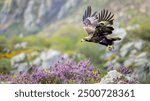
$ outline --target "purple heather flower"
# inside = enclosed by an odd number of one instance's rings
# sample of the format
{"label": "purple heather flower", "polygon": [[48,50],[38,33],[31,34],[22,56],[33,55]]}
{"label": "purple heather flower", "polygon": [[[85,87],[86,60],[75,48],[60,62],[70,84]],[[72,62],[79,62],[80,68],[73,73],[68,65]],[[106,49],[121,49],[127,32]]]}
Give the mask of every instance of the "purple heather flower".
{"label": "purple heather flower", "polygon": [[6,82],[11,81],[12,78],[10,78],[12,77],[7,74],[4,75],[0,74],[0,81],[2,81]]}
{"label": "purple heather flower", "polygon": [[[23,84],[30,84],[47,83],[95,83],[100,82],[100,78],[101,79],[99,75],[100,75],[100,71],[97,69],[92,67],[89,60],[87,61],[82,61],[78,63],[75,62],[71,60],[62,59],[62,60],[56,63],[50,68],[45,70],[45,69],[34,68],[29,72],[24,73],[24,72],[16,74],[15,76],[11,75],[7,75],[1,76],[0,74],[0,80],[2,81],[6,80],[12,83]],[[94,80],[96,81],[93,81]]]}
{"label": "purple heather flower", "polygon": [[[57,67],[56,65],[51,69],[52,73],[62,79],[64,80],[62,81],[76,81],[73,83],[75,83],[79,81],[77,80],[82,80],[80,81],[79,82],[83,83],[87,83],[91,81],[87,81],[88,79],[90,80],[89,77],[94,78],[94,71],[93,73],[94,69],[94,68],[90,66],[90,62],[88,61],[82,61],[77,64],[76,62],[70,60],[66,60],[68,61],[65,61],[62,63],[57,64]],[[94,81],[97,82],[99,81]]]}
{"label": "purple heather flower", "polygon": [[110,65],[106,67],[108,71],[114,70],[114,66],[112,65]]}
{"label": "purple heather flower", "polygon": [[97,75],[94,75],[94,80],[98,79],[97,78]]}
{"label": "purple heather flower", "polygon": [[131,70],[130,69],[126,67],[122,67],[121,69],[120,67],[120,72],[123,74],[127,74],[131,73]]}

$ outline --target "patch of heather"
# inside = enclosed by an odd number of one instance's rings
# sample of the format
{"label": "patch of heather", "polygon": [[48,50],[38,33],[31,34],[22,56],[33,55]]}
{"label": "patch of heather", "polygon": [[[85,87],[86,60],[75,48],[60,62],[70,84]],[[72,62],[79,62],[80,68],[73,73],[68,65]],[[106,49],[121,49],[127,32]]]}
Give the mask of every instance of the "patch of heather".
{"label": "patch of heather", "polygon": [[78,63],[75,62],[71,60],[69,60],[62,58],[61,60],[56,63],[48,69],[36,69],[38,68],[33,69],[29,72],[16,74],[14,75],[0,75],[0,81],[4,81],[9,83],[18,84],[61,84],[59,83],[63,84],[82,83],[82,84],[91,83],[96,83],[100,82],[101,78],[101,75],[100,70],[95,68],[91,66],[91,64],[89,60],[87,61],[82,61]]}

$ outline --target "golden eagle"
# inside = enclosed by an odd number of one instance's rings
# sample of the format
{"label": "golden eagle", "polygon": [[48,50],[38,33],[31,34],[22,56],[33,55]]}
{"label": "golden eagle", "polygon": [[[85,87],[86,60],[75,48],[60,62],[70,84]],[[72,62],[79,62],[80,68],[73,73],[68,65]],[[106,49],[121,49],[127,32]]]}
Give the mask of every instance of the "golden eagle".
{"label": "golden eagle", "polygon": [[81,38],[81,42],[85,42],[84,41],[88,42],[99,43],[99,44],[107,46],[108,51],[109,50],[112,50],[113,48],[114,41],[121,40],[119,37],[109,38],[108,39],[108,35],[111,35],[113,30],[114,30],[113,25],[112,27],[113,23],[113,20],[114,14],[113,14],[107,10],[105,10],[105,9],[101,11],[101,12],[97,14],[97,11],[93,13],[92,14],[92,10],[91,6],[88,6],[84,13],[83,18],[84,29],[85,29],[88,35],[88,36],[83,38],[82,40]]}

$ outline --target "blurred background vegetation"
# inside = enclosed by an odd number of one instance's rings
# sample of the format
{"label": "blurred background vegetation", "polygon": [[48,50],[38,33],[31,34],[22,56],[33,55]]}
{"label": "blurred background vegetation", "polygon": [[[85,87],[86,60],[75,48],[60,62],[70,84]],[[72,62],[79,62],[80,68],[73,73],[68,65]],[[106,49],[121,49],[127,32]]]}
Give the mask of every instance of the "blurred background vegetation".
{"label": "blurred background vegetation", "polygon": [[[51,63],[48,61],[55,61],[56,57],[60,52],[60,56],[64,55],[70,58],[74,59],[74,61],[88,60],[89,59],[95,67],[100,69],[104,75],[109,67],[113,65],[116,69],[122,66],[126,66],[133,69],[135,75],[138,80],[144,83],[150,83],[150,64],[148,64],[150,59],[149,55],[150,51],[150,12],[149,14],[150,6],[150,0],[0,0],[0,73],[14,73],[27,70],[25,68],[30,68],[30,66],[41,66],[46,69]],[[91,5],[93,9],[99,11],[103,9],[107,9],[115,14],[115,21],[114,26],[116,30],[115,32],[122,36],[123,40],[119,43],[116,44],[116,49],[112,52],[106,52],[104,47],[100,45],[91,43],[81,43],[80,41],[86,34],[82,27],[82,16],[85,9],[89,5]],[[139,65],[140,61],[142,63]],[[137,61],[133,60],[137,59]]]}

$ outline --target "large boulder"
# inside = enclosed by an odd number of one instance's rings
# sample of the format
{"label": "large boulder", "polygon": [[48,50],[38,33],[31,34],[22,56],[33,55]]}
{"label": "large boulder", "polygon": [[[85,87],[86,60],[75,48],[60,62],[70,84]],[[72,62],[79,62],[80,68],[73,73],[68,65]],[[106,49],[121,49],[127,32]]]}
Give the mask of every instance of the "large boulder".
{"label": "large boulder", "polygon": [[143,62],[142,66],[135,68],[133,73],[132,76],[132,77],[137,79],[139,81],[143,83],[149,83],[150,81],[150,63],[149,62],[144,64]]}
{"label": "large boulder", "polygon": [[62,55],[59,51],[53,50],[51,49],[46,52],[42,52],[40,55],[41,60],[42,62],[41,67],[44,68],[50,68],[50,66],[51,66],[59,60],[59,59]]}
{"label": "large boulder", "polygon": [[125,57],[127,54],[133,50],[141,51],[144,46],[144,41],[140,40],[136,40],[138,41],[129,42],[122,46],[120,50],[120,53],[121,57]]}
{"label": "large boulder", "polygon": [[30,66],[30,64],[27,58],[28,54],[24,53],[21,53],[15,56],[11,59],[11,65],[14,69],[15,70],[11,73],[25,72],[27,72],[29,70]]}
{"label": "large boulder", "polygon": [[15,65],[16,63],[20,63],[25,61],[27,58],[27,54],[23,53],[21,53],[15,56],[11,59],[11,65]]}
{"label": "large boulder", "polygon": [[110,71],[106,74],[108,75],[106,75],[101,79],[100,84],[123,84],[130,83],[128,84],[132,83],[136,83],[138,82],[134,80],[134,79],[127,75],[123,75],[123,74],[115,70],[111,70],[113,71]]}

